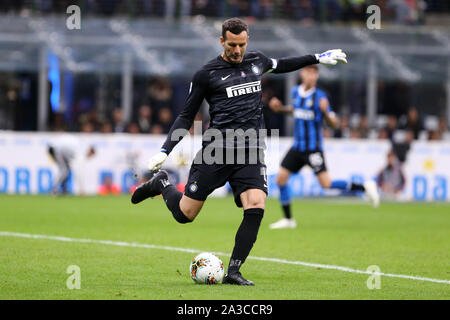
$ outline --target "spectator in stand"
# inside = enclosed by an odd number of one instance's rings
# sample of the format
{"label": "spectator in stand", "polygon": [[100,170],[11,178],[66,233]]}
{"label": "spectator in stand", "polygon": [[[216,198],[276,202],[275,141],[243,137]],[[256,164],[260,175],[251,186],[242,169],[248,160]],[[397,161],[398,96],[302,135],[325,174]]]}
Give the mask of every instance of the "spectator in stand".
{"label": "spectator in stand", "polygon": [[364,116],[361,116],[358,127],[357,127],[359,138],[366,139],[368,138],[370,129],[369,128],[367,116],[363,115]]}
{"label": "spectator in stand", "polygon": [[441,140],[441,137],[438,130],[429,130],[428,133],[428,140],[431,141],[436,141]]}
{"label": "spectator in stand", "polygon": [[140,132],[140,130],[138,124],[134,122],[132,122],[127,125],[127,133],[135,134],[139,134]]}
{"label": "spectator in stand", "polygon": [[173,117],[172,112],[169,107],[164,107],[159,110],[158,117],[158,122],[161,126],[163,131],[163,133],[168,133],[171,127],[173,122]]}
{"label": "spectator in stand", "polygon": [[98,192],[99,195],[117,195],[121,193],[120,188],[118,185],[113,183],[112,180],[111,176],[107,175],[106,175],[103,180],[103,184],[99,187]]}
{"label": "spectator in stand", "polygon": [[378,138],[379,140],[383,140],[390,139],[389,136],[389,134],[386,128],[381,128],[378,132]]}
{"label": "spectator in stand", "polygon": [[154,125],[151,128],[151,129],[150,133],[153,134],[163,134],[164,132],[163,127],[159,124],[158,123]]}
{"label": "spectator in stand", "polygon": [[113,111],[112,115],[113,125],[113,132],[119,133],[121,132],[125,132],[126,130],[127,125],[125,121],[124,122],[123,111],[119,108],[115,108]]}
{"label": "spectator in stand", "polygon": [[440,138],[440,139],[444,139],[448,129],[447,121],[445,117],[439,117],[438,124],[438,130]]}
{"label": "spectator in stand", "polygon": [[173,93],[172,89],[168,80],[162,77],[158,77],[152,81],[148,89],[149,103],[152,107],[154,114],[158,113],[160,109],[167,106],[171,107]]}
{"label": "spectator in stand", "polygon": [[414,135],[414,139],[418,139],[420,133],[424,128],[424,127],[419,116],[419,111],[415,108],[413,107],[409,109],[406,117],[403,117],[401,126],[400,127],[401,129],[408,130],[412,131]]}
{"label": "spectator in stand", "polygon": [[86,112],[85,112],[80,115],[78,119],[79,121],[81,130],[82,130],[83,124],[88,123],[92,126],[92,131],[96,131],[100,127],[101,121],[99,120],[97,112],[94,110],[90,110]]}
{"label": "spectator in stand", "polygon": [[358,128],[351,128],[350,131],[350,138],[353,139],[359,139],[361,138],[360,134],[360,130],[359,132]]}
{"label": "spectator in stand", "polygon": [[91,133],[95,131],[95,129],[93,123],[89,121],[83,121],[81,125],[81,132],[84,133]]}
{"label": "spectator in stand", "polygon": [[107,121],[104,121],[101,125],[100,129],[101,133],[112,133],[113,131],[112,125],[111,122]]}
{"label": "spectator in stand", "polygon": [[378,187],[380,188],[382,196],[393,199],[397,198],[399,193],[404,189],[405,183],[405,177],[403,172],[402,167],[396,156],[395,152],[392,149],[387,156],[387,164],[385,168],[379,173],[377,179]]}
{"label": "spectator in stand", "polygon": [[394,131],[397,130],[397,119],[395,115],[389,115],[387,119],[387,122],[385,127],[383,128],[386,130],[387,138],[391,140],[392,142],[393,138]]}
{"label": "spectator in stand", "polygon": [[139,127],[140,132],[143,133],[149,133],[152,123],[152,108],[148,105],[142,105],[139,109],[136,121]]}
{"label": "spectator in stand", "polygon": [[339,120],[339,126],[338,128],[334,130],[334,135],[333,133],[334,138],[346,138],[350,137],[349,120],[348,116],[344,115],[342,115]]}

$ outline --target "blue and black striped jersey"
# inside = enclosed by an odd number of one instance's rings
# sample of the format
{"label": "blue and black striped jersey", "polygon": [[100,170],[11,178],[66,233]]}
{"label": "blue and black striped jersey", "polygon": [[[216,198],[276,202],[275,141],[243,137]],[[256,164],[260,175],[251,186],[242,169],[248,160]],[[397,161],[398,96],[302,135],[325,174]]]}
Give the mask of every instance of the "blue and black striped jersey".
{"label": "blue and black striped jersey", "polygon": [[[323,144],[322,127],[323,114],[319,106],[319,102],[321,98],[327,98],[326,94],[321,90],[317,88],[313,88],[305,91],[301,85],[293,87],[291,94],[292,103],[294,108],[293,112],[294,120],[294,143],[293,148],[299,151],[322,151]],[[331,107],[329,106],[327,111],[331,112]]]}

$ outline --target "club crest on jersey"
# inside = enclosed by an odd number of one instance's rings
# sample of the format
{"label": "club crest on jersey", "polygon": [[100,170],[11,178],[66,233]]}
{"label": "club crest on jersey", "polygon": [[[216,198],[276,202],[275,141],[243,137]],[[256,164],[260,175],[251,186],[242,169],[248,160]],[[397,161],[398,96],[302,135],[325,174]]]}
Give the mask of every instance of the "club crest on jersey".
{"label": "club crest on jersey", "polygon": [[310,108],[313,106],[313,101],[314,100],[310,99],[306,101],[306,106]]}
{"label": "club crest on jersey", "polygon": [[241,77],[245,78],[246,77],[246,73],[243,71],[241,71]]}
{"label": "club crest on jersey", "polygon": [[198,189],[198,185],[196,183],[192,183],[189,187],[190,192],[195,193]]}
{"label": "club crest on jersey", "polygon": [[256,65],[252,65],[252,68],[251,68],[254,74],[258,75],[260,74],[260,70],[259,69]]}
{"label": "club crest on jersey", "polygon": [[250,82],[233,86],[229,87],[226,88],[227,96],[229,98],[231,98],[247,94],[255,93],[261,91],[261,82],[260,80],[258,81]]}

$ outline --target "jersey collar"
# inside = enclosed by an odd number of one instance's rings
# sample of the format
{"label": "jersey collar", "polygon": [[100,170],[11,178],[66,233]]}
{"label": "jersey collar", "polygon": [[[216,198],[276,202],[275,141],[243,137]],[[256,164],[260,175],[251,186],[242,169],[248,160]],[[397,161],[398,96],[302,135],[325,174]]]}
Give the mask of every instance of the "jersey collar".
{"label": "jersey collar", "polygon": [[303,98],[305,98],[313,94],[316,89],[315,87],[310,88],[306,92],[303,85],[299,85],[298,90],[299,95]]}

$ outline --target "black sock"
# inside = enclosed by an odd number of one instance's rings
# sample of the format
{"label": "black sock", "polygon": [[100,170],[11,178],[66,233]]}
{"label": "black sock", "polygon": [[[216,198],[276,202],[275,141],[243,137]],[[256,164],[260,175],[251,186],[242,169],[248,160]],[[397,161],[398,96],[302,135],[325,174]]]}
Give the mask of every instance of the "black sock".
{"label": "black sock", "polygon": [[365,189],[363,185],[355,183],[351,183],[350,191],[365,191]]}
{"label": "black sock", "polygon": [[176,221],[182,224],[193,222],[188,218],[187,218],[181,210],[179,204],[183,194],[172,185],[170,185],[165,187],[160,191],[162,191],[162,195],[167,207],[171,211],[173,216]]}
{"label": "black sock", "polygon": [[264,213],[264,209],[256,208],[252,208],[244,211],[244,216],[240,226],[236,234],[235,241],[235,245],[231,257],[228,269],[228,273],[234,273],[239,271],[240,267],[245,261],[249,254],[257,237],[258,232],[262,218]]}
{"label": "black sock", "polygon": [[291,212],[291,208],[290,203],[288,204],[282,205],[282,207],[285,218],[290,219],[292,218]]}

